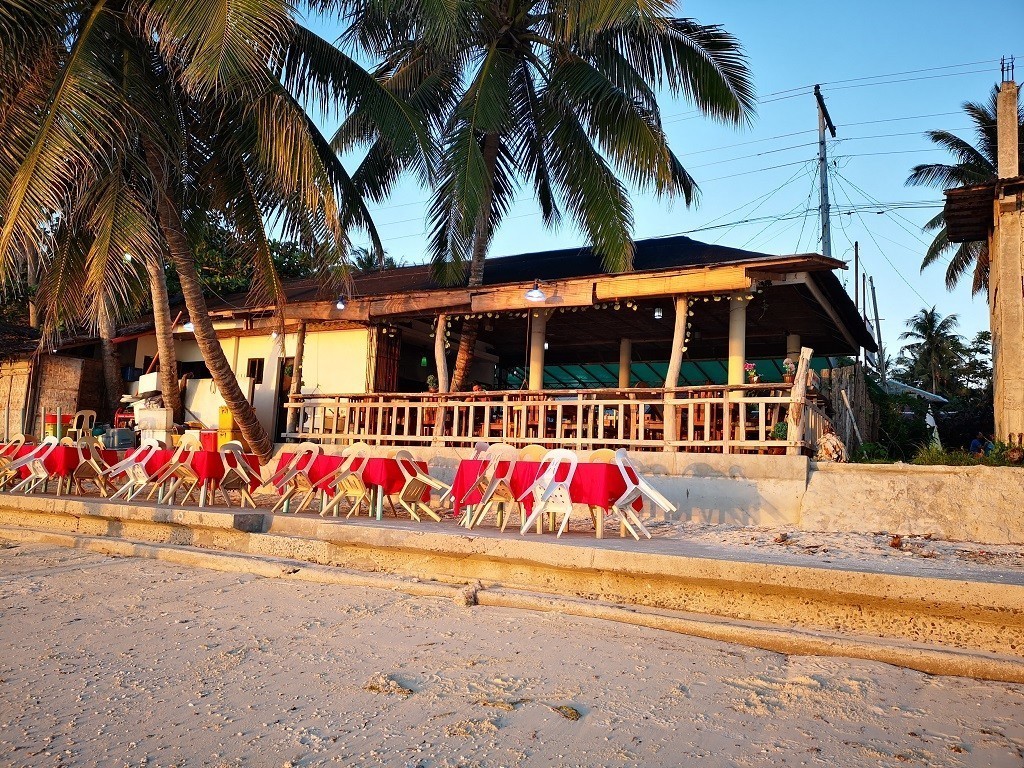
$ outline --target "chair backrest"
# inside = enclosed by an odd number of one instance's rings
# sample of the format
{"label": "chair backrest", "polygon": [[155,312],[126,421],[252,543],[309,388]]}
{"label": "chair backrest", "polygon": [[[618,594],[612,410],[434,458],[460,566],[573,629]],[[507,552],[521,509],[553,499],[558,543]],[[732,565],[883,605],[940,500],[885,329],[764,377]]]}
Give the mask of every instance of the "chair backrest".
{"label": "chair backrest", "polygon": [[[219,452],[224,471],[225,478],[235,473],[248,481],[261,480],[260,476],[248,463],[245,459],[243,446],[237,441],[228,441],[220,447]],[[234,458],[234,466],[230,463],[229,456]]]}
{"label": "chair backrest", "polygon": [[[342,452],[344,460],[339,468],[348,471],[352,471],[361,475],[363,468],[365,468],[365,459],[369,458],[371,453],[371,448],[367,443],[361,442],[356,442],[346,447]],[[352,466],[359,461],[360,465],[358,470],[352,470]]]}
{"label": "chair backrest", "polygon": [[409,451],[402,449],[389,452],[389,457],[395,460],[406,482],[420,475],[420,471],[415,463],[415,459]]}
{"label": "chair backrest", "polygon": [[481,460],[489,450],[491,446],[484,441],[477,441],[474,446],[474,453],[471,460]]}
{"label": "chair backrest", "polygon": [[588,459],[590,463],[605,463],[609,464],[615,462],[616,458],[616,452],[609,448],[603,448],[592,451]]}
{"label": "chair backrest", "polygon": [[59,441],[59,445],[63,446],[74,447],[77,445],[77,440],[70,437],[62,437]]}
{"label": "chair backrest", "polygon": [[140,448],[144,447],[149,448],[158,449],[163,450],[164,446],[162,442],[154,438],[147,438],[142,440],[140,444]]}
{"label": "chair backrest", "polygon": [[522,461],[528,461],[533,462],[542,461],[547,452],[547,449],[540,445],[534,444],[526,445],[520,452],[519,457]]}
{"label": "chair backrest", "polygon": [[204,449],[200,441],[193,435],[185,435],[180,438],[178,447],[188,451],[200,451]]}
{"label": "chair backrest", "polygon": [[[516,462],[519,457],[519,450],[513,446],[499,443],[491,446],[484,457],[486,461],[480,477],[486,485],[496,478],[508,482],[512,476]],[[505,464],[503,471],[501,464]]]}
{"label": "chair backrest", "polygon": [[[547,452],[542,459],[538,472],[538,479],[537,483],[541,488],[546,488],[555,482],[561,483],[567,486],[571,483],[578,463],[578,457],[575,452],[567,449],[554,449]],[[563,465],[568,468],[563,479],[555,481]]]}
{"label": "chair backrest", "polygon": [[18,451],[25,443],[26,439],[24,434],[18,433],[13,436],[8,444],[2,448],[0,448],[0,456],[12,456],[16,455]]}
{"label": "chair backrest", "polygon": [[621,448],[614,452],[614,462],[619,469],[621,475],[627,490],[640,486],[640,474],[629,458],[625,448]]}
{"label": "chair backrest", "polygon": [[87,430],[91,431],[95,425],[97,414],[95,410],[80,410],[75,413],[72,420],[70,428],[74,430]]}
{"label": "chair backrest", "polygon": [[309,480],[309,472],[317,458],[321,455],[323,449],[320,445],[308,442],[298,443],[292,457],[285,466],[279,468],[271,478],[269,482],[279,487],[293,478],[298,474],[302,474]]}

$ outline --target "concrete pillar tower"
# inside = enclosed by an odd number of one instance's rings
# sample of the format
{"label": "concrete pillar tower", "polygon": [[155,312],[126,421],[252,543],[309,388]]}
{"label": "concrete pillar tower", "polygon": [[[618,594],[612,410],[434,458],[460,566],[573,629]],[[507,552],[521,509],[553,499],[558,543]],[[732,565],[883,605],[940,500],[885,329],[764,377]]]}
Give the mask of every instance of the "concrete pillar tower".
{"label": "concrete pillar tower", "polygon": [[1018,85],[1012,81],[1002,82],[997,101],[997,153],[999,182],[996,187],[995,220],[989,242],[990,262],[989,293],[994,389],[994,403],[996,436],[998,440],[1020,442],[1024,436],[1024,345],[1024,211],[1024,182],[1019,178],[1020,170],[1018,151]]}

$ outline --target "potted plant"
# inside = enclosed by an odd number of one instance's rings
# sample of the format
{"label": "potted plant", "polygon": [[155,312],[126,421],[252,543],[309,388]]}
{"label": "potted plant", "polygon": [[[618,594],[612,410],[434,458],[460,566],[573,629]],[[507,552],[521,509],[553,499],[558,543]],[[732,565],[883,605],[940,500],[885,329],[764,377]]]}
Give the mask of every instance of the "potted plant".
{"label": "potted plant", "polygon": [[[771,440],[782,441],[787,439],[788,435],[788,424],[784,421],[780,421],[774,425],[770,435]],[[782,447],[772,447],[767,450],[769,455],[785,455],[786,448]]]}
{"label": "potted plant", "polygon": [[747,381],[750,384],[755,384],[759,382],[760,378],[755,364],[751,362],[744,362],[744,371],[746,375]]}
{"label": "potted plant", "polygon": [[782,364],[783,378],[784,383],[792,384],[794,381],[796,370],[796,364],[788,357],[784,359]]}

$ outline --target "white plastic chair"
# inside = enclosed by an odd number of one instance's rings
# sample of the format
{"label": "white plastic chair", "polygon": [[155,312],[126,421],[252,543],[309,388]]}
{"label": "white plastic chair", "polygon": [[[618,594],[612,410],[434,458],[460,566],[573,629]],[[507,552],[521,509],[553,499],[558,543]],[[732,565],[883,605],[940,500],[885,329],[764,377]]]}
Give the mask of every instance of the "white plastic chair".
{"label": "white plastic chair", "polygon": [[42,484],[44,493],[51,475],[45,466],[45,459],[54,451],[60,442],[53,436],[48,436],[37,445],[29,454],[9,464],[4,470],[5,482],[18,476],[22,467],[28,467],[29,475],[10,489],[11,493],[22,491],[27,494],[33,492]]}
{"label": "white plastic chair", "polygon": [[301,491],[305,491],[306,495],[294,511],[297,515],[307,506],[318,490],[309,477],[309,472],[317,458],[321,455],[322,449],[320,445],[304,442],[296,446],[294,455],[285,467],[280,468],[268,482],[281,491],[282,495],[271,511],[272,515],[279,509],[288,510],[292,498]]}
{"label": "white plastic chair", "polygon": [[65,434],[73,439],[77,441],[84,437],[91,437],[93,428],[95,424],[97,416],[96,411],[92,410],[80,410],[75,413],[70,426]]}
{"label": "white plastic chair", "polygon": [[329,513],[336,517],[342,502],[347,500],[350,505],[346,518],[354,514],[358,515],[360,507],[365,502],[369,514],[373,514],[370,502],[370,493],[363,478],[366,462],[370,455],[370,446],[362,442],[356,442],[346,447],[341,454],[344,459],[340,466],[320,482],[321,488],[333,488],[334,494],[330,501],[321,510],[320,514],[323,518]]}
{"label": "white plastic chair", "polygon": [[[394,511],[394,497],[397,496],[398,503],[418,523],[421,519],[417,510],[424,512],[436,521],[440,521],[440,516],[426,504],[422,500],[423,495],[437,488],[433,478],[420,470],[411,454],[404,450],[398,450],[393,456],[404,478],[404,483],[402,488],[398,493],[388,497]],[[448,488],[446,484],[441,484],[444,488]]]}
{"label": "white plastic chair", "polygon": [[521,507],[511,487],[511,482],[519,452],[514,446],[499,443],[490,447],[486,454],[486,463],[479,478],[461,500],[462,504],[467,504],[469,498],[475,491],[481,495],[477,503],[468,507],[461,523],[470,529],[479,524],[493,507],[497,507],[496,514],[496,523],[504,531],[510,516],[508,506],[515,504],[520,511],[520,523],[522,523]]}
{"label": "white plastic chair", "polygon": [[[222,479],[218,482],[217,487],[227,506],[231,508],[231,501],[228,491],[237,490],[240,494],[240,507],[244,507],[247,501],[254,509],[256,506],[249,489],[254,485],[258,486],[262,483],[260,474],[253,469],[245,459],[243,447],[239,441],[230,441],[223,444],[219,450],[224,472]],[[229,457],[233,458],[234,462],[229,461]]]}
{"label": "white plastic chair", "polygon": [[[518,498],[522,501],[532,494],[534,498],[534,508],[521,527],[522,536],[536,521],[539,530],[543,514],[551,507],[550,513],[552,517],[549,527],[553,529],[557,512],[562,511],[563,517],[556,536],[560,537],[566,528],[573,507],[570,492],[570,486],[578,464],[578,458],[575,452],[567,449],[556,449],[547,452],[542,459],[537,478],[531,486]],[[565,477],[561,480],[555,480],[565,466]]]}
{"label": "white plastic chair", "polygon": [[[14,435],[9,443],[0,448],[0,479],[4,474],[4,469],[11,463],[16,460],[18,451],[24,446],[26,439],[23,434],[19,433]],[[0,489],[3,485],[2,480],[0,482]]]}
{"label": "white plastic chair", "polygon": [[74,484],[76,494],[83,495],[83,483],[93,481],[102,497],[108,497],[108,481],[105,473],[109,466],[102,457],[97,442],[88,438],[84,437],[76,444],[80,462],[70,477]]}
{"label": "white plastic chair", "polygon": [[163,485],[164,489],[159,499],[170,505],[174,503],[177,490],[185,483],[190,484],[180,503],[185,504],[193,493],[197,491],[202,481],[191,465],[191,456],[187,454],[191,451],[201,450],[201,444],[192,437],[182,438],[168,463],[150,480],[152,487],[146,499],[150,499]]}
{"label": "white plastic chair", "polygon": [[122,461],[110,466],[104,474],[111,477],[123,472],[126,478],[125,483],[111,496],[111,500],[122,498],[126,501],[132,500],[141,493],[160,471],[151,473],[146,469],[145,465],[155,452],[161,449],[157,440],[143,440],[142,445]]}
{"label": "white plastic chair", "polygon": [[[614,507],[619,513],[623,521],[630,521],[640,529],[646,537],[650,539],[650,533],[636,515],[632,505],[638,499],[648,500],[653,505],[661,509],[666,513],[675,513],[678,509],[645,479],[631,462],[625,449],[618,449],[615,454],[615,463],[618,467],[624,481],[626,489],[622,495],[614,502]],[[634,531],[634,538],[639,538]]]}

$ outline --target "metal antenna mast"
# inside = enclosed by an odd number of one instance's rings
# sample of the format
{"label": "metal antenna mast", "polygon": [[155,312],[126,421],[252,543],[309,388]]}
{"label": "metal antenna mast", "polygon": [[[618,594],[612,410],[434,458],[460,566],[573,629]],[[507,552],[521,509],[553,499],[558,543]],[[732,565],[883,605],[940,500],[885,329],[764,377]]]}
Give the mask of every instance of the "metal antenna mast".
{"label": "metal antenna mast", "polygon": [[829,214],[830,210],[828,191],[826,140],[825,132],[827,127],[832,137],[836,138],[836,128],[831,119],[821,94],[819,85],[814,85],[814,93],[818,108],[819,148],[820,198],[820,212],[822,232],[822,254],[827,257],[831,257],[832,253],[831,234]]}

